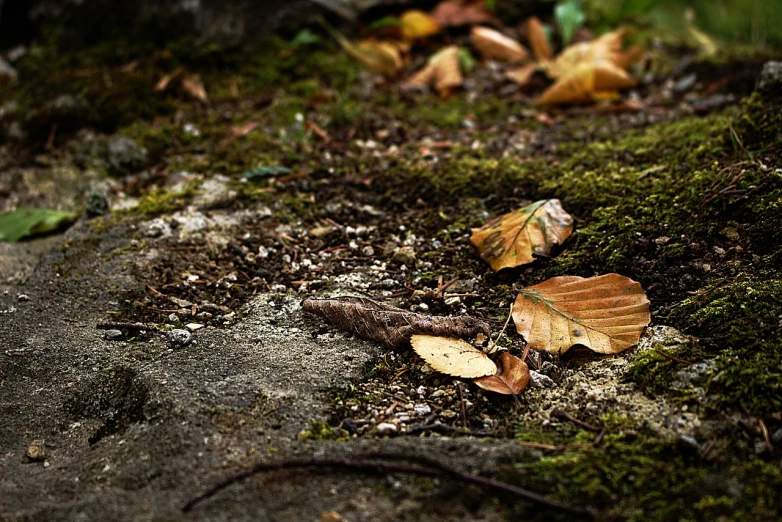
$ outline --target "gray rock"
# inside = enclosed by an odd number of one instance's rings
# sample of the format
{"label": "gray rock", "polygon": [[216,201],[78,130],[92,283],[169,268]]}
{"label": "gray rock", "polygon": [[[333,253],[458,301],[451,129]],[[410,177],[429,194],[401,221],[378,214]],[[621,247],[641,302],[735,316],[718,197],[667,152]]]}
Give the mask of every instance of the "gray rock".
{"label": "gray rock", "polygon": [[104,334],[104,339],[108,341],[118,341],[123,340],[124,336],[122,331],[117,329],[113,329],[111,330],[107,330]]}
{"label": "gray rock", "polygon": [[407,266],[411,267],[415,265],[416,257],[416,253],[413,248],[408,246],[397,248],[393,256],[393,260],[403,264]]}
{"label": "gray rock", "polygon": [[141,147],[133,140],[122,136],[115,136],[108,142],[107,149],[107,160],[109,167],[113,174],[124,175],[133,172],[142,168],[147,158],[147,152],[145,148]]}
{"label": "gray rock", "polygon": [[397,434],[398,430],[397,426],[391,423],[385,422],[378,424],[375,430],[378,435],[384,436],[388,436]]}
{"label": "gray rock", "polygon": [[533,387],[542,388],[551,388],[555,387],[555,382],[548,376],[533,370],[530,370],[530,382]]}
{"label": "gray rock", "polygon": [[171,344],[175,346],[182,347],[186,346],[191,342],[192,338],[192,334],[188,330],[182,329],[175,329],[168,332],[168,338]]}
{"label": "gray rock", "polygon": [[757,83],[757,91],[766,92],[770,94],[779,93],[782,88],[782,61],[770,61],[765,63]]}
{"label": "gray rock", "polygon": [[97,189],[93,189],[88,195],[87,203],[85,209],[85,213],[88,218],[104,215],[109,211],[109,203],[106,195],[104,191]]}
{"label": "gray rock", "polygon": [[688,366],[677,372],[672,379],[671,386],[675,388],[684,388],[700,384],[708,374],[712,373],[716,368],[716,363],[712,360],[706,360],[706,361]]}

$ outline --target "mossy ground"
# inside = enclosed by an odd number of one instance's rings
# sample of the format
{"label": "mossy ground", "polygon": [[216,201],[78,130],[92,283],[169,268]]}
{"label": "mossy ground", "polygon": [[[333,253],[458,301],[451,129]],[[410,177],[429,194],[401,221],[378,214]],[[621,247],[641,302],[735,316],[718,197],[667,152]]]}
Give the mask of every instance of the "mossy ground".
{"label": "mossy ground", "polygon": [[[470,102],[462,94],[447,100],[411,96],[390,85],[380,85],[328,45],[320,49],[300,48],[275,40],[255,55],[233,56],[180,43],[164,50],[114,46],[64,57],[48,46],[32,50],[18,68],[25,85],[0,88],[0,102],[15,100],[26,119],[26,150],[39,151],[57,123],[56,145],[63,145],[83,126],[132,138],[149,151],[147,170],[135,187],[143,203],[123,218],[129,220],[171,212],[186,205],[196,188],[176,193],[164,188],[150,172],[190,171],[204,176],[227,175],[241,194],[229,208],[274,207],[274,222],[311,228],[336,215],[326,209],[330,200],[383,209],[383,218],[348,210],[339,217],[363,221],[385,235],[399,234],[399,227],[437,242],[418,253],[431,267],[402,277],[410,288],[432,290],[440,276],[479,280],[480,295],[464,298],[471,312],[499,320],[517,288],[554,276],[618,272],[640,281],[651,298],[654,322],[671,325],[698,338],[667,353],[663,347],[638,357],[626,379],[648,394],[665,395],[715,421],[703,429],[702,439],[715,441],[709,454],[616,419],[603,419],[607,432],[600,445],[588,448],[595,434],[533,426],[508,431],[521,440],[580,446],[505,470],[511,478],[567,501],[596,507],[603,519],[662,520],[775,519],[782,510],[776,492],[782,488],[778,453],[755,448],[763,440],[757,428],[759,419],[772,429],[782,427],[782,314],[780,260],[782,249],[782,189],[779,102],[754,95],[741,104],[704,117],[666,110],[656,123],[633,115],[609,116],[581,111],[557,113],[553,124],[545,124],[523,110],[521,101],[485,96]],[[466,245],[465,235],[486,218],[541,198],[559,198],[575,219],[577,229],[558,257],[494,275]],[[180,66],[201,77],[209,92],[209,104],[194,102],[181,92],[154,93],[154,83]],[[714,360],[703,402],[670,387],[672,379],[683,364]],[[241,174],[255,166],[288,166],[294,176],[243,184]],[[291,283],[295,276],[270,266],[240,266],[251,275],[260,274],[266,283]],[[68,113],[47,105],[52,92],[78,97],[90,109]],[[332,426],[318,423],[302,437],[310,439],[342,437]],[[314,250],[338,247],[344,238],[334,236],[310,245]],[[165,320],[163,315],[135,310],[128,319]],[[174,253],[160,261],[177,266],[186,258]],[[232,256],[209,255],[216,266],[232,261]],[[231,305],[249,300],[249,292],[238,291]],[[449,311],[441,300],[432,300],[432,311]],[[236,237],[237,243],[257,250],[259,244]],[[334,274],[352,270],[336,267]]]}

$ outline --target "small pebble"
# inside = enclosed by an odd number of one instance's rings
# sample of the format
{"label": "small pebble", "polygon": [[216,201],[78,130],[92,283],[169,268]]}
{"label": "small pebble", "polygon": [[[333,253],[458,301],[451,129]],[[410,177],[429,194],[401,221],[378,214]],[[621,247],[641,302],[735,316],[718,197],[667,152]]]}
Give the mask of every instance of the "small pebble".
{"label": "small pebble", "polygon": [[204,324],[194,323],[189,323],[185,325],[187,329],[193,332],[201,329],[204,328]]}
{"label": "small pebble", "polygon": [[[185,346],[191,342],[192,338],[192,334],[188,330],[182,329],[173,329],[168,334],[168,338],[171,343],[176,346]],[[188,329],[189,327],[192,325],[188,325]]]}
{"label": "small pebble", "polygon": [[414,406],[414,411],[416,415],[423,416],[427,415],[431,413],[431,407],[427,404],[417,404],[415,405]]}
{"label": "small pebble", "polygon": [[44,447],[43,443],[39,441],[32,441],[26,450],[26,455],[30,460],[35,461],[41,461],[45,460],[47,456]]}
{"label": "small pebble", "polygon": [[384,436],[395,435],[398,430],[397,426],[392,423],[384,422],[377,425],[375,429],[378,435]]}
{"label": "small pebble", "polygon": [[530,379],[532,387],[543,388],[551,388],[555,387],[555,383],[551,378],[546,375],[541,373],[534,370],[530,370]]}
{"label": "small pebble", "polygon": [[446,419],[452,419],[456,417],[457,413],[452,410],[443,410],[440,414],[440,416]]}
{"label": "small pebble", "polygon": [[20,301],[29,301],[30,299],[30,298],[27,294],[19,293],[21,294],[17,294],[17,299]]}
{"label": "small pebble", "polygon": [[121,330],[114,329],[104,332],[104,339],[108,341],[118,341],[123,339],[123,333]]}

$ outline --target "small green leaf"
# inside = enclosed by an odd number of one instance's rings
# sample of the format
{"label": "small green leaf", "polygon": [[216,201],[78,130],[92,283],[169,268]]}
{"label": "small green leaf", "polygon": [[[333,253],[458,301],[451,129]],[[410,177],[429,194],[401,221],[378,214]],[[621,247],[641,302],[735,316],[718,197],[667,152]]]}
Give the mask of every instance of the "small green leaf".
{"label": "small green leaf", "polygon": [[243,173],[242,177],[246,180],[252,181],[253,180],[277,176],[278,175],[291,173],[291,169],[281,166],[276,165],[272,166],[258,166]]}
{"label": "small green leaf", "polygon": [[37,208],[20,208],[14,211],[0,213],[0,241],[16,242],[22,239],[50,233],[66,228],[77,219],[79,213]]}
{"label": "small green leaf", "polygon": [[476,65],[476,61],[470,52],[470,51],[464,48],[459,48],[458,55],[458,59],[461,70],[465,73],[470,73],[474,69]]}
{"label": "small green leaf", "polygon": [[575,31],[581,27],[587,19],[582,7],[582,0],[567,0],[557,4],[554,11],[556,21],[562,36],[563,46],[567,46],[570,42]]}
{"label": "small green leaf", "polygon": [[295,36],[291,42],[295,47],[310,45],[315,44],[320,42],[321,40],[320,36],[319,36],[308,29],[301,29]]}

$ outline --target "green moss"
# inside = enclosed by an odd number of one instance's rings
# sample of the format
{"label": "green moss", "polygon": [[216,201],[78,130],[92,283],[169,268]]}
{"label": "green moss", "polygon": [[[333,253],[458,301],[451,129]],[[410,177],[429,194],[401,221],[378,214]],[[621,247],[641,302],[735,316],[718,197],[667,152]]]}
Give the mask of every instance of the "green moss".
{"label": "green moss", "polygon": [[[606,435],[598,448],[568,450],[562,454],[519,465],[525,481],[533,481],[539,488],[544,485],[555,498],[575,505],[588,506],[599,511],[599,520],[712,520],[721,515],[731,516],[731,520],[775,519],[781,506],[778,496],[772,493],[782,486],[782,475],[776,465],[750,456],[744,464],[736,465],[720,462],[705,462],[690,448],[664,440],[634,435]],[[567,520],[567,517],[548,514],[546,519]],[[736,491],[737,484],[744,485],[743,491]]]}
{"label": "green moss", "polygon": [[298,435],[298,439],[301,441],[340,441],[349,440],[348,434],[343,430],[336,428],[332,428],[328,423],[317,420],[311,420],[309,424],[309,429],[301,431]]}
{"label": "green moss", "polygon": [[151,217],[165,213],[172,212],[183,208],[196,192],[196,184],[191,182],[184,190],[176,191],[160,188],[143,195],[137,206],[127,211],[129,213],[146,217]]}

